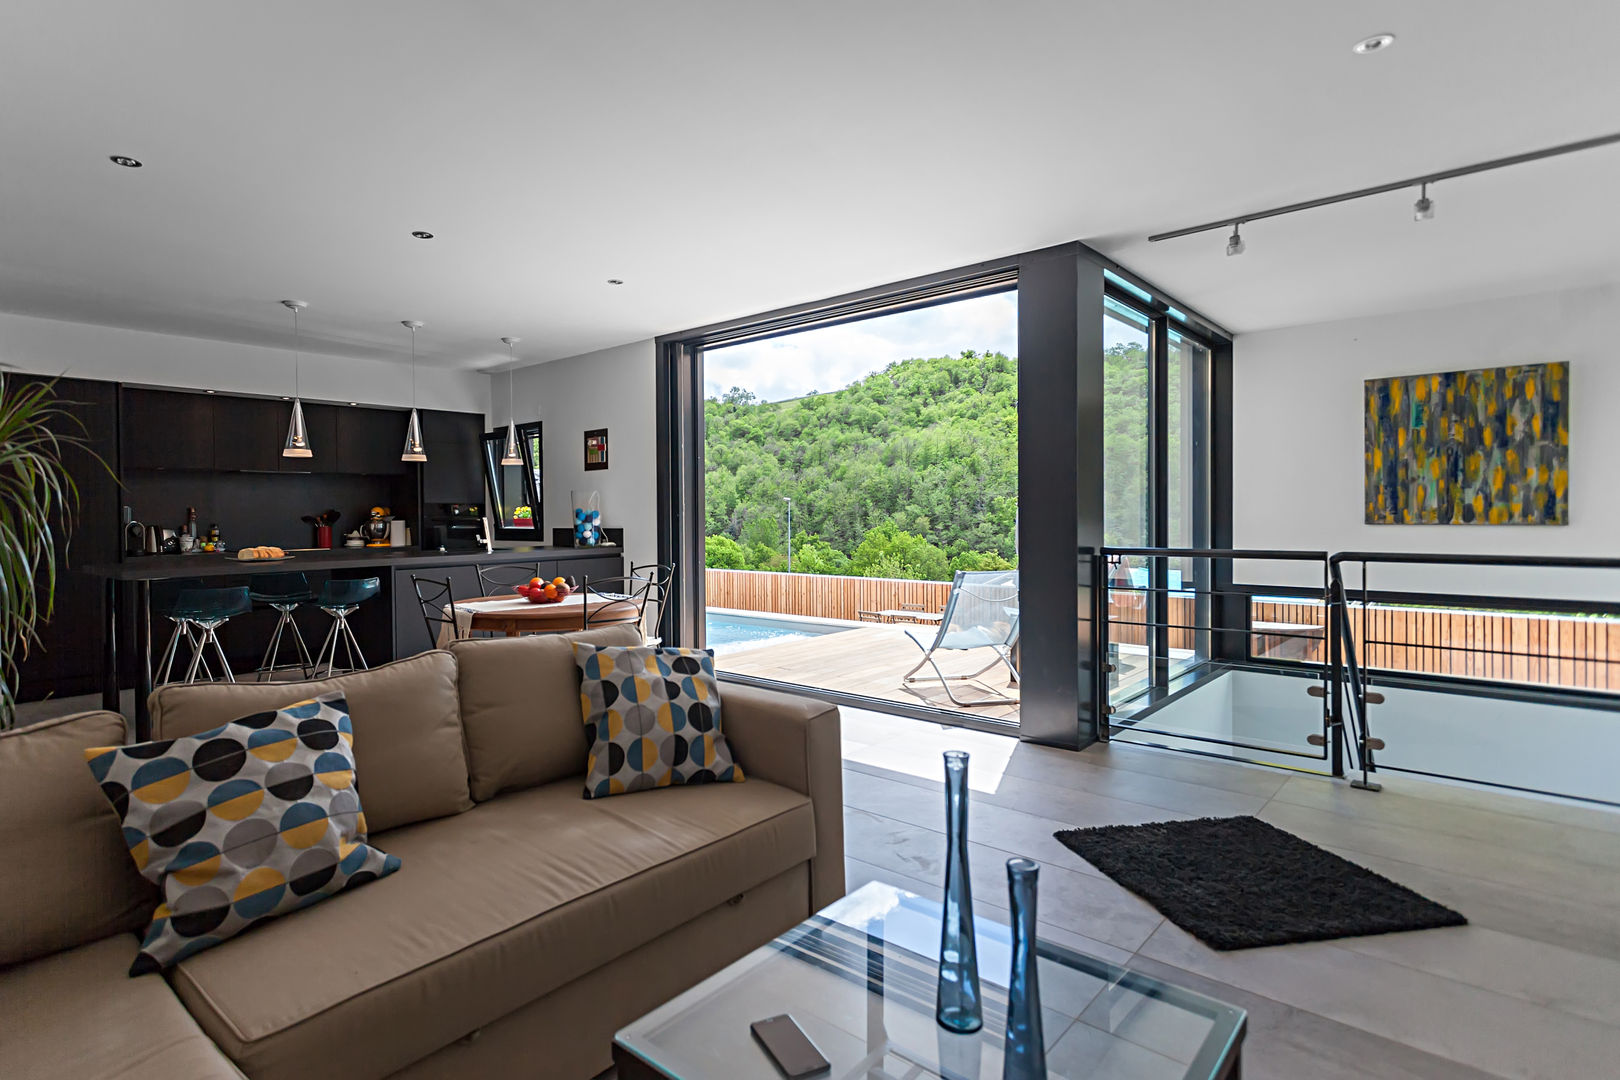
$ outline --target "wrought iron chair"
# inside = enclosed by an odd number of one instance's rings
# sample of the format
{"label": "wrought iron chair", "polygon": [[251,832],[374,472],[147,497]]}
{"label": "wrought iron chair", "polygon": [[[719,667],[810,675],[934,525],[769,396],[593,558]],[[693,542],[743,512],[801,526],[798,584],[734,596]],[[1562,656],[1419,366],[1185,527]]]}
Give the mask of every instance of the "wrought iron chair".
{"label": "wrought iron chair", "polygon": [[452,640],[459,640],[468,636],[461,628],[457,620],[450,579],[428,579],[412,574],[411,579],[430,642],[436,646],[447,630]]}
{"label": "wrought iron chair", "polygon": [[540,575],[538,562],[534,564],[523,563],[519,564],[480,565],[477,570],[479,578],[481,596],[488,597],[511,593],[515,593],[515,586],[528,583],[532,579]]}
{"label": "wrought iron chair", "polygon": [[[654,586],[653,578],[627,575],[593,580],[586,577],[581,585],[582,597],[582,629],[587,630],[606,624],[619,624],[631,621],[628,617],[632,608],[635,613],[635,619],[645,639],[645,621],[647,605]],[[592,610],[592,599],[611,601]]]}
{"label": "wrought iron chair", "polygon": [[[668,596],[676,569],[674,564],[655,564],[631,565],[630,577],[647,580],[649,584],[643,618],[643,634],[650,644],[660,644],[665,634],[664,620]],[[646,620],[645,609],[649,609],[653,612],[650,622]],[[649,626],[653,632],[648,634]]]}
{"label": "wrought iron chair", "polygon": [[[1004,695],[968,700],[956,697],[951,683],[973,680],[1000,664],[1006,666],[1014,683],[1020,678],[1012,658],[1019,637],[1018,571],[1004,571],[956,572],[952,589],[931,644],[927,644],[909,629],[904,632],[924,653],[922,660],[902,677],[903,684],[908,688],[918,683],[938,680],[952,703],[964,707],[1017,703],[1015,699]],[[969,674],[945,675],[933,657],[936,652],[990,648],[995,657],[983,667]],[[925,666],[933,668],[933,676],[915,674]]]}

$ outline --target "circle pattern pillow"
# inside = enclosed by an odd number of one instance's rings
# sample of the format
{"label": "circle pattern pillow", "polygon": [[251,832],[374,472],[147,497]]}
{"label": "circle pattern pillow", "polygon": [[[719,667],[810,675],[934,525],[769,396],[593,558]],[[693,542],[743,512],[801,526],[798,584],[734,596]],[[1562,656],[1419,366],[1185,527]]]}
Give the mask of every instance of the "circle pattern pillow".
{"label": "circle pattern pillow", "polygon": [[90,769],[122,820],[125,840],[141,874],[161,887],[164,899],[155,912],[130,975],[158,971],[225,940],[256,923],[310,905],[344,889],[375,880],[398,869],[401,860],[366,844],[366,821],[356,787],[351,723],[345,698],[336,693],[248,716],[194,736],[84,751]]}
{"label": "circle pattern pillow", "polygon": [[576,663],[581,672],[581,698],[588,745],[586,798],[594,798],[674,785],[744,781],[743,771],[734,761],[721,729],[721,701],[710,650],[651,647],[605,647],[573,642]]}

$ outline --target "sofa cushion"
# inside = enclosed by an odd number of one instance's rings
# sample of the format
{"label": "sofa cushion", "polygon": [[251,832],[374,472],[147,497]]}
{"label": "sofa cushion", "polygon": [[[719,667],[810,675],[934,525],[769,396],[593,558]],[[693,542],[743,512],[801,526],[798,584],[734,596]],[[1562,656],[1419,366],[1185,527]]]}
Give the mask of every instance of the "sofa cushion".
{"label": "sofa cushion", "polygon": [[366,819],[357,791],[350,718],[342,696],[331,693],[275,711],[257,713],[190,737],[84,751],[91,771],[122,817],[125,842],[142,875],[162,888],[163,903],[156,908],[130,975],[154,973],[184,957],[211,948],[262,921],[284,915],[394,872],[400,860],[366,844]]}
{"label": "sofa cushion", "polygon": [[575,642],[575,660],[581,672],[581,705],[589,750],[586,761],[585,797],[598,798],[678,785],[744,782],[744,772],[734,761],[721,728],[722,705],[711,651],[673,647],[607,647]]}
{"label": "sofa cushion", "polygon": [[641,631],[634,624],[621,624],[582,632],[463,640],[450,646],[459,664],[461,718],[465,734],[471,798],[482,803],[502,791],[532,787],[579,774],[587,752],[578,696],[579,677],[570,643],[576,641],[606,646],[641,644]]}
{"label": "sofa cushion", "polygon": [[582,800],[578,777],[500,797],[461,815],[397,830],[388,843],[409,869],[327,904],[320,904],[181,962],[172,975],[176,991],[207,1033],[255,1080],[294,1080],[318,1073],[358,1080],[386,1075],[811,858],[816,850],[810,801],[803,796],[766,783],[673,788],[604,800]]}
{"label": "sofa cushion", "polygon": [[0,856],[5,862],[0,877],[0,966],[32,959],[116,933],[141,929],[158,901],[157,891],[137,871],[125,850],[119,819],[84,766],[83,749],[124,741],[124,720],[116,713],[92,712],[47,721],[0,733]]}
{"label": "sofa cushion", "polygon": [[330,692],[338,692],[348,701],[354,730],[357,766],[370,832],[374,834],[403,825],[459,813],[470,808],[457,687],[457,664],[453,655],[435,651],[352,674],[312,682],[167,685],[154,692],[151,699],[152,737],[163,740],[195,734],[251,713],[276,709]]}
{"label": "sofa cushion", "polygon": [[240,1080],[241,1075],[202,1031],[162,979],[129,980],[125,974],[139,947],[136,937],[121,933],[0,972],[0,1011],[5,1027],[0,1043],[0,1074],[11,1080]]}

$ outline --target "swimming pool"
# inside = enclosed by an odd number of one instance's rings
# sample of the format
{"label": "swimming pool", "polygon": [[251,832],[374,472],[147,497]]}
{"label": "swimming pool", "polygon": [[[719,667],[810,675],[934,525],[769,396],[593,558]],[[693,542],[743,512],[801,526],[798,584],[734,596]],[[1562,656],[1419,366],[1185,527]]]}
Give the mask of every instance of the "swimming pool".
{"label": "swimming pool", "polygon": [[775,615],[771,613],[747,612],[728,609],[712,609],[706,613],[706,644],[718,655],[755,648],[767,644],[779,644],[838,632],[851,628],[840,622],[813,620],[800,617]]}

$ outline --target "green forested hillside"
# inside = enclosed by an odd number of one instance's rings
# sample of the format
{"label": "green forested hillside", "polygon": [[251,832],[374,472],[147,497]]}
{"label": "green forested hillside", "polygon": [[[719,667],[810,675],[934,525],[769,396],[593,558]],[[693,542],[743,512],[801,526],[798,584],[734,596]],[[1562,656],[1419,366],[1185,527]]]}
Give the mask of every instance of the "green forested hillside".
{"label": "green forested hillside", "polygon": [[[996,569],[1016,564],[1014,525],[1018,501],[1017,360],[1001,354],[968,351],[956,356],[899,361],[839,391],[766,404],[739,387],[705,403],[708,563],[711,567],[786,570],[786,496],[793,499],[794,571],[944,580],[954,569]],[[1121,465],[1121,480],[1109,489],[1110,533],[1123,532],[1129,520],[1114,524],[1115,505],[1126,518],[1141,500],[1141,481],[1146,443],[1145,364],[1140,350],[1117,347],[1107,352],[1109,412],[1107,441],[1111,475]],[[1029,491],[1038,490],[1039,476],[1030,478]]]}

